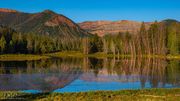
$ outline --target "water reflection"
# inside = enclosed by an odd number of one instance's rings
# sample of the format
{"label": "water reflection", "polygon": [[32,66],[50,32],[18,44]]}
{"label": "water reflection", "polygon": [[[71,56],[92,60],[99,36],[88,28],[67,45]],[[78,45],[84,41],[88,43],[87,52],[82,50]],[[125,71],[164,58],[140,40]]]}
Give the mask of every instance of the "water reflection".
{"label": "water reflection", "polygon": [[0,91],[15,90],[33,90],[48,91],[69,92],[83,91],[94,90],[111,90],[128,89],[151,88],[159,88],[157,87],[167,88],[180,87],[180,60],[172,60],[172,61],[160,59],[145,59],[141,58],[133,59],[119,59],[111,58],[113,59],[107,58],[102,59],[86,58],[60,58],[56,59],[51,59],[35,61],[22,61],[0,62]]}

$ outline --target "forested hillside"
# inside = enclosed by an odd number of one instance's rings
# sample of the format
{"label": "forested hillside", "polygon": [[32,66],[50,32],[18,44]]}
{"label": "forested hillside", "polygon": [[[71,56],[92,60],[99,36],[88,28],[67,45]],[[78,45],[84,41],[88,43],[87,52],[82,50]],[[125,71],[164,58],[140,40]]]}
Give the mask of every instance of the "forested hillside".
{"label": "forested hillside", "polygon": [[24,53],[37,54],[53,52],[66,50],[69,51],[67,50],[81,51],[79,50],[81,46],[80,42],[81,38],[69,38],[63,37],[63,38],[56,36],[43,35],[39,34],[31,33],[21,33],[17,32],[14,30],[10,28],[2,26],[0,26],[0,44],[1,54],[4,53]]}
{"label": "forested hillside", "polygon": [[128,32],[124,33],[120,33],[117,35],[107,35],[103,37],[99,37],[96,35],[89,37],[67,38],[69,37],[60,38],[56,36],[43,35],[39,34],[29,33],[20,33],[10,28],[2,26],[0,28],[0,44],[1,54],[6,53],[25,53],[38,54],[54,52],[61,51],[77,51],[81,52],[85,54],[90,54],[98,52],[102,52],[106,54],[121,55],[129,55],[133,56],[140,55],[168,55],[166,54],[176,55],[180,54],[180,26],[179,22],[171,20],[165,20],[161,22],[154,22],[147,31],[146,27],[145,29],[145,25],[143,22],[138,33],[139,34],[131,34]]}
{"label": "forested hillside", "polygon": [[149,29],[146,29],[144,23],[142,23],[141,27],[137,34],[132,34],[128,32],[124,33],[120,33],[117,35],[107,35],[102,38],[100,38],[102,42],[101,48],[98,49],[101,50],[106,53],[119,54],[128,54],[133,56],[140,55],[144,55],[142,54],[149,55],[168,55],[166,54],[176,55],[180,53],[180,23],[176,21],[172,20],[165,20],[161,22],[155,22],[151,25]]}

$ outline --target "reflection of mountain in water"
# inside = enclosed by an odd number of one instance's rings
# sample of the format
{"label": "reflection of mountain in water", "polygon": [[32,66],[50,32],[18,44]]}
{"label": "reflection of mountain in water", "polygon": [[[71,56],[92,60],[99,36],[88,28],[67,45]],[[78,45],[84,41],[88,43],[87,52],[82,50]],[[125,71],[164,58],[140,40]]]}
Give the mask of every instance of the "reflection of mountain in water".
{"label": "reflection of mountain in water", "polygon": [[[141,58],[133,59],[107,59],[109,58],[101,59],[94,59],[90,58],[90,59],[86,58],[82,59],[68,58],[63,59],[54,59],[35,61],[30,61],[16,62],[18,61],[10,62],[0,62],[0,90],[28,90],[30,89],[46,91],[52,91],[59,88],[63,88],[67,86],[76,80],[80,79],[87,82],[105,82],[116,82],[127,83],[140,82],[140,86],[143,88],[146,87],[147,82],[152,87],[165,87],[166,84],[171,85],[171,87],[180,87],[180,61],[176,60],[169,61],[161,59],[145,59]],[[78,84],[78,86],[83,86],[83,84]]]}
{"label": "reflection of mountain in water", "polygon": [[53,60],[44,60],[40,61],[22,62],[11,62],[11,64],[8,63],[10,62],[1,62],[1,71],[0,80],[1,84],[0,86],[0,90],[27,90],[31,89],[38,90],[47,91],[51,91],[58,88],[61,88],[67,85],[73,81],[73,80],[77,79],[82,72],[80,69],[79,65],[76,63],[65,63],[68,61],[62,62],[65,61],[61,59],[55,60],[57,59]]}

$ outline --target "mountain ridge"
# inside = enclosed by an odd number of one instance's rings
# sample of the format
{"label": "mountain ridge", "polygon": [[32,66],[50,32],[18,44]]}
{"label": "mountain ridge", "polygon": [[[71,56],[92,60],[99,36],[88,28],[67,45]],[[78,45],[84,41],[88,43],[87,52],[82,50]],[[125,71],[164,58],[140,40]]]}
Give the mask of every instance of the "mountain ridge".
{"label": "mountain ridge", "polygon": [[[79,24],[80,27],[85,30],[93,34],[97,34],[99,36],[103,36],[107,34],[115,34],[127,32],[127,31],[131,33],[137,33],[140,28],[142,22],[127,20],[110,21],[105,21],[103,20],[101,21],[88,21],[80,23]],[[149,28],[149,26],[153,23],[151,22],[145,22],[146,27]]]}
{"label": "mountain ridge", "polygon": [[[128,31],[129,32],[132,34],[137,34],[140,29],[142,22],[130,20],[122,20],[112,21],[104,20],[101,20],[97,21],[87,21],[79,23],[78,23],[80,27],[90,33],[95,34],[96,34],[101,37],[108,34],[113,34],[124,33]],[[161,23],[170,24],[168,23],[178,22],[179,24],[179,21],[172,19],[168,19],[160,21]],[[150,25],[154,23],[155,22],[144,22],[147,30],[150,26]]]}
{"label": "mountain ridge", "polygon": [[[53,11],[49,10],[45,10],[41,12],[31,13],[27,13],[15,10],[10,9],[0,8],[0,25],[4,25],[12,28],[18,31],[23,33],[27,33],[31,32],[39,34],[55,35],[59,35],[63,37],[82,37],[91,36],[92,34],[96,34],[101,37],[107,34],[115,34],[129,32],[132,34],[136,34],[139,30],[142,22],[129,20],[124,20],[110,21],[106,20],[92,21],[85,21],[80,23],[76,23],[67,17],[61,14],[58,14]],[[167,19],[160,22],[168,24],[174,22],[179,22],[179,21],[171,19]],[[153,22],[145,22],[145,25],[147,29],[148,29]]]}
{"label": "mountain ridge", "polygon": [[45,10],[41,12],[35,13],[26,13],[14,10],[6,9],[0,9],[0,24],[6,26],[10,27],[18,31],[18,32],[27,33],[31,33],[31,32],[39,34],[55,35],[59,35],[63,37],[85,37],[91,35],[85,31],[78,26],[77,24],[67,17],[61,14],[58,14],[50,10]]}
{"label": "mountain ridge", "polygon": [[0,12],[10,12],[8,13],[13,12],[14,12],[14,13],[19,11],[15,10],[4,8],[0,8]]}

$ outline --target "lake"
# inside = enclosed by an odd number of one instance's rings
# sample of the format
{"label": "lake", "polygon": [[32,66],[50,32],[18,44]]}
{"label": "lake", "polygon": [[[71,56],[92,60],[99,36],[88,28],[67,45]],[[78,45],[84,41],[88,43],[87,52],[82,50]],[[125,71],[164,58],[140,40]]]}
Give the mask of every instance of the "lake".
{"label": "lake", "polygon": [[140,58],[132,59],[126,59],[106,58],[102,59],[88,58],[53,58],[49,59],[35,61],[8,61],[0,62],[0,91],[18,91],[35,93],[42,92],[80,92],[100,90],[114,90],[133,89],[156,88],[180,88],[180,60],[153,59]]}

